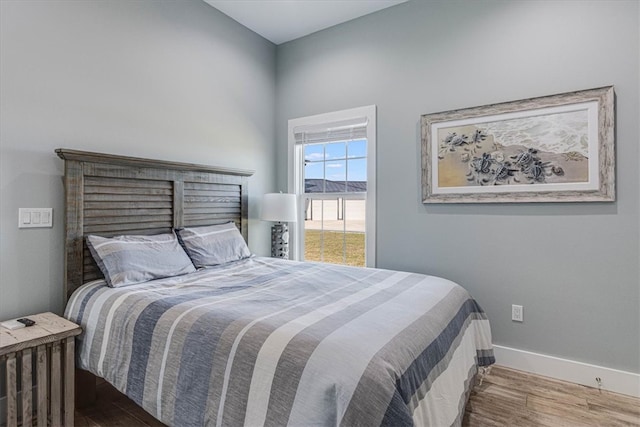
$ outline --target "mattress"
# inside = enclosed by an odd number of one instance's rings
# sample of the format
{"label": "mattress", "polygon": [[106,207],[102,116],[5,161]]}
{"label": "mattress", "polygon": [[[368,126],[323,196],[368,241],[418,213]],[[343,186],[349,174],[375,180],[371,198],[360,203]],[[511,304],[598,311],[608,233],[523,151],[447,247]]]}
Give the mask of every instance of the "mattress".
{"label": "mattress", "polygon": [[254,257],[180,276],[112,289],[102,281],[85,284],[74,293],[67,304],[65,316],[84,328],[78,342],[78,366],[108,381],[151,414],[170,426],[290,425],[294,426],[459,425],[477,368],[494,363],[489,322],[481,308],[462,287],[446,279],[413,273]]}

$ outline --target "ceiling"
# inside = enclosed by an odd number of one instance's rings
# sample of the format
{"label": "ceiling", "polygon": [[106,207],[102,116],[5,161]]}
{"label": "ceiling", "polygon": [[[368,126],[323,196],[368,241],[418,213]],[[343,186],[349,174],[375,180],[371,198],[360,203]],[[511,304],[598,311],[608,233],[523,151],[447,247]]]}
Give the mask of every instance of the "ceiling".
{"label": "ceiling", "polygon": [[241,24],[276,44],[281,44],[353,19],[408,1],[409,0],[203,0]]}

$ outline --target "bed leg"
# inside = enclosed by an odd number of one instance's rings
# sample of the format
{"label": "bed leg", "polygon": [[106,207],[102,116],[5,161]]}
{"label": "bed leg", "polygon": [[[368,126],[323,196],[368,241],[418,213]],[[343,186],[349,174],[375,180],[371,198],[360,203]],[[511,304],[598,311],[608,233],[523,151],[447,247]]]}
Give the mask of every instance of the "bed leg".
{"label": "bed leg", "polygon": [[76,408],[84,408],[90,406],[96,402],[96,391],[97,377],[89,372],[81,369],[75,369],[75,382],[76,394],[75,396]]}

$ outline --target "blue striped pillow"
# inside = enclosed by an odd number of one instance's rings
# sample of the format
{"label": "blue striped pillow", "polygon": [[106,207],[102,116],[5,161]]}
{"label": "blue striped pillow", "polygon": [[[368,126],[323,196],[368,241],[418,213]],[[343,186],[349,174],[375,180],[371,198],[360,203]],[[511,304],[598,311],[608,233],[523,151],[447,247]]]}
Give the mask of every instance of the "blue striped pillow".
{"label": "blue striped pillow", "polygon": [[250,257],[251,253],[238,229],[232,221],[225,224],[187,228],[183,228],[176,231],[182,244],[193,263],[198,268],[217,265]]}
{"label": "blue striped pillow", "polygon": [[149,236],[135,235],[126,235],[109,238],[92,235],[87,236],[87,245],[92,255],[105,277],[107,284],[112,287],[118,287],[140,283],[155,279],[186,274],[195,271],[195,267],[177,239],[176,234],[171,233]]}

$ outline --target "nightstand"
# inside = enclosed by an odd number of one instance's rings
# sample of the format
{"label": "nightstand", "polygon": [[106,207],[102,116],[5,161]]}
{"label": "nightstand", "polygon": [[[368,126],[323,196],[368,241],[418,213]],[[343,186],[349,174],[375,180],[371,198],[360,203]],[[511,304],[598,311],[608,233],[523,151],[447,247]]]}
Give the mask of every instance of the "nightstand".
{"label": "nightstand", "polygon": [[[9,330],[0,326],[0,363],[6,365],[7,407],[7,427],[18,426],[18,380],[17,371],[21,372],[21,425],[30,427],[33,423],[33,413],[35,408],[38,427],[50,425],[55,426],[63,425],[69,427],[74,425],[74,368],[75,336],[81,333],[81,327],[52,313],[48,312],[29,316],[25,316],[37,322],[34,326],[13,330]],[[37,394],[33,393],[33,381],[35,377],[37,385]],[[34,366],[32,361],[35,356],[35,375],[32,371]]]}

